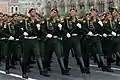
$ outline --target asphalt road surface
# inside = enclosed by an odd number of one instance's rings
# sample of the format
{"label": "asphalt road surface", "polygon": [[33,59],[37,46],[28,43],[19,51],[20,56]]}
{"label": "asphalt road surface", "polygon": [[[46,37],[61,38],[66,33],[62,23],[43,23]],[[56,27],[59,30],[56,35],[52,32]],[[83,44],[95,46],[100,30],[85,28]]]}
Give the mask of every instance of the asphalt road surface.
{"label": "asphalt road surface", "polygon": [[[39,76],[39,71],[35,63],[34,66],[33,64],[34,68],[32,68],[30,73],[29,74],[29,79],[26,80],[30,80],[120,80],[120,67],[118,67],[113,64],[112,69],[113,67],[114,72],[112,73],[100,71],[102,70],[96,66],[98,65],[91,63],[91,74],[87,75],[88,74],[81,74],[81,72],[78,66],[77,66],[75,58],[72,58],[71,56],[70,61],[70,67],[73,69],[70,71],[71,75],[69,76],[63,76],[60,74],[60,70],[59,66],[57,62],[57,60],[55,56],[53,56],[52,71],[48,73],[52,76],[48,77],[44,77],[40,75]],[[0,67],[0,80],[25,80],[25,79],[22,78],[21,73],[21,69],[19,65],[15,66],[18,68],[16,69],[11,69],[11,71],[10,69],[11,73],[10,75],[6,75],[4,71],[4,64],[3,62],[3,66]]]}

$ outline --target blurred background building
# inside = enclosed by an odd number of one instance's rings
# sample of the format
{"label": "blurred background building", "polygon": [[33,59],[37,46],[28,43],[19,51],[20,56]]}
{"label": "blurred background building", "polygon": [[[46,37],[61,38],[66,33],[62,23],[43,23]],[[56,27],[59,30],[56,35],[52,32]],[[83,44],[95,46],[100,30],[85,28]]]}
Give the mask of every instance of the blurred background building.
{"label": "blurred background building", "polygon": [[70,8],[72,7],[76,7],[78,10],[78,15],[84,15],[84,14],[89,12],[91,8],[95,8],[98,9],[99,13],[106,12],[108,11],[108,7],[111,6],[117,8],[119,11],[120,9],[120,0],[0,0],[0,11],[6,13],[11,14],[16,13],[29,14],[27,13],[29,9],[33,7],[37,9],[35,10],[39,11],[37,12],[46,16],[48,16],[49,15],[51,7],[52,8],[57,8],[59,10],[59,14],[62,15],[67,15]]}

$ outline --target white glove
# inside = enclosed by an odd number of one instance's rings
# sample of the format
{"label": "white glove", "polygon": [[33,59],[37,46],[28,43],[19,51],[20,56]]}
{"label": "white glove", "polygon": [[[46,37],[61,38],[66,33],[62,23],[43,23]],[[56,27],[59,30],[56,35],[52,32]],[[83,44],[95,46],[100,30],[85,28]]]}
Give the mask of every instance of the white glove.
{"label": "white glove", "polygon": [[103,25],[102,21],[97,22],[102,26],[103,26]]}
{"label": "white glove", "polygon": [[80,28],[81,30],[82,27],[80,23],[77,23],[78,28]]}
{"label": "white glove", "polygon": [[95,34],[94,36],[99,36],[99,34]]}
{"label": "white glove", "polygon": [[52,35],[51,34],[47,34],[46,38],[47,37],[48,38],[52,38]]}
{"label": "white glove", "polygon": [[40,24],[36,24],[38,30],[40,30]]}
{"label": "white glove", "polygon": [[116,33],[112,31],[111,35],[112,34],[114,36],[118,35]]}
{"label": "white glove", "polygon": [[24,36],[28,36],[28,33],[26,32],[23,33]]}
{"label": "white glove", "polygon": [[72,36],[68,33],[67,32],[67,37],[70,38]]}
{"label": "white glove", "polygon": [[60,40],[63,40],[63,38],[60,38]]}
{"label": "white glove", "polygon": [[103,37],[107,37],[107,34],[105,33],[104,32]]}
{"label": "white glove", "polygon": [[62,30],[62,24],[58,24],[59,29]]}
{"label": "white glove", "polygon": [[22,31],[25,29],[21,28]]}
{"label": "white glove", "polygon": [[120,25],[120,22],[119,23]]}
{"label": "white glove", "polygon": [[14,40],[14,37],[10,36],[8,40]]}
{"label": "white glove", "polygon": [[89,31],[87,35],[92,36],[94,35],[91,31],[90,32]]}

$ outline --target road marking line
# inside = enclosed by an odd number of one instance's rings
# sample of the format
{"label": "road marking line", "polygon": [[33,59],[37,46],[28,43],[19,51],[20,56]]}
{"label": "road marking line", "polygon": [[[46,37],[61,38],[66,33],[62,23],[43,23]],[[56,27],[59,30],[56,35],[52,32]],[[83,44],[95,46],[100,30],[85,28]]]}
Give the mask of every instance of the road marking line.
{"label": "road marking line", "polygon": [[55,73],[51,73],[53,77],[54,76],[64,78],[70,80],[79,80],[83,79],[81,80],[85,79],[81,76],[85,76],[87,74],[80,74],[80,76],[79,77],[75,77],[71,75],[66,76],[68,75],[63,75]]}
{"label": "road marking line", "polygon": [[[113,73],[100,71],[96,70],[90,70],[98,73],[103,73],[104,74],[113,76],[120,77],[120,74]],[[75,67],[69,66],[74,69],[78,69],[81,70],[77,67]],[[92,67],[99,67],[96,65],[89,65]],[[111,68],[114,70],[120,70],[119,68]]]}
{"label": "road marking line", "polygon": [[119,77],[120,77],[120,74],[118,74],[107,72],[100,71],[92,70],[92,71],[105,74],[108,75]]}
{"label": "road marking line", "polygon": [[[23,79],[25,78],[22,78],[22,76],[16,74],[10,73],[11,74],[6,74],[6,72],[1,70],[0,71],[1,74],[10,75],[8,76],[19,78],[25,80]],[[36,80],[38,79],[29,78],[28,79],[24,79],[26,80]]]}
{"label": "road marking line", "polygon": [[[118,68],[114,68],[112,67],[111,69],[120,71],[120,69]],[[91,65],[93,64],[89,65],[93,67],[99,67],[96,65]]]}

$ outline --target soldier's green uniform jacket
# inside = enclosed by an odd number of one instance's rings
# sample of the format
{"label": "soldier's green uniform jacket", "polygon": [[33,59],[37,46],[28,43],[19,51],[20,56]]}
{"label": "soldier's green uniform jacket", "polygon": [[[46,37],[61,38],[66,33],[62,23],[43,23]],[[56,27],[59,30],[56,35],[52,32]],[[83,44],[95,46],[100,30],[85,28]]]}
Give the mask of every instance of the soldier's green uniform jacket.
{"label": "soldier's green uniform jacket", "polygon": [[[63,20],[65,21],[64,24],[63,29],[64,37],[65,37],[67,33],[72,34],[70,35],[75,34],[82,35],[86,35],[86,31],[87,31],[89,30],[85,27],[84,26],[83,22],[79,21],[76,17],[74,21],[73,22],[71,17],[68,17]],[[79,28],[78,26],[79,24]]]}
{"label": "soldier's green uniform jacket", "polygon": [[16,24],[12,23],[8,24],[8,28],[10,36],[14,37],[16,39],[20,39],[22,36],[22,32],[20,27],[19,22],[15,23]]}
{"label": "soldier's green uniform jacket", "polygon": [[114,31],[118,34],[120,34],[120,20],[117,19],[115,22],[115,26]]}
{"label": "soldier's green uniform jacket", "polygon": [[32,20],[30,18],[26,18],[21,24],[21,29],[23,32],[27,32],[28,34],[27,38],[28,37],[33,37],[38,35],[38,30],[36,24],[39,22],[35,20],[33,23]]}
{"label": "soldier's green uniform jacket", "polygon": [[8,25],[5,25],[3,22],[3,24],[0,28],[0,38],[9,38],[10,37]]}
{"label": "soldier's green uniform jacket", "polygon": [[103,32],[102,31],[102,27],[98,22],[101,20],[96,19],[96,21],[93,21],[89,20],[83,21],[84,26],[89,30],[85,30],[87,31],[87,34],[90,30],[93,34],[102,34]]}
{"label": "soldier's green uniform jacket", "polygon": [[47,20],[43,18],[39,23],[40,25],[40,30],[38,32],[38,38],[45,38],[47,33],[46,31],[47,21]]}
{"label": "soldier's green uniform jacket", "polygon": [[56,36],[60,38],[61,38],[61,31],[58,26],[59,22],[60,24],[60,19],[58,18],[54,20],[50,17],[50,18],[47,19],[47,23],[46,30],[47,34],[45,35],[50,34],[52,34],[52,36]]}
{"label": "soldier's green uniform jacket", "polygon": [[[109,20],[105,20],[107,21],[103,21],[104,26],[103,27],[103,32],[107,34],[111,34],[112,31],[115,31],[116,24],[115,23],[112,19],[111,21]],[[112,25],[112,26],[111,27],[111,25]]]}

